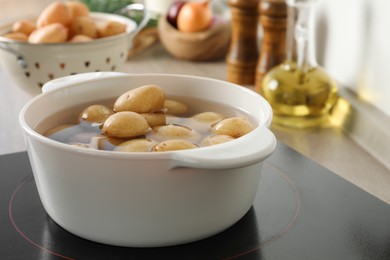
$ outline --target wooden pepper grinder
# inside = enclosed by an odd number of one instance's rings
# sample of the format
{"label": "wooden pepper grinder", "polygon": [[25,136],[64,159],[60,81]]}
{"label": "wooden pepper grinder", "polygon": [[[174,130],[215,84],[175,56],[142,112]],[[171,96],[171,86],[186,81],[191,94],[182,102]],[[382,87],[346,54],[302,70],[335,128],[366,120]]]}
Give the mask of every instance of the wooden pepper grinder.
{"label": "wooden pepper grinder", "polygon": [[284,0],[261,0],[258,7],[259,13],[259,23],[263,29],[263,35],[261,47],[261,52],[256,66],[255,87],[258,93],[260,90],[263,77],[271,68],[283,62],[286,56],[286,44],[287,22],[287,5]]}
{"label": "wooden pepper grinder", "polygon": [[229,0],[229,5],[231,10],[232,28],[232,32],[231,41],[226,59],[227,63],[227,80],[234,83],[244,85],[254,85],[255,81],[255,73],[258,56],[257,36],[258,22],[258,8],[259,0]]}

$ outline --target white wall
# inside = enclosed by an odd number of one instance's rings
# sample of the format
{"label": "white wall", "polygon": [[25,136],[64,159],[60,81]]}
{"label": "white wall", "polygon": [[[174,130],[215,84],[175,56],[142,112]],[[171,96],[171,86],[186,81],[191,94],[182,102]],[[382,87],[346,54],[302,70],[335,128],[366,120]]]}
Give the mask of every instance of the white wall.
{"label": "white wall", "polygon": [[372,103],[386,114],[390,116],[390,8],[390,0],[318,0],[317,7],[317,54],[318,60],[329,72],[333,76],[343,85],[356,91],[361,98]]}
{"label": "white wall", "polygon": [[52,1],[50,0],[0,0],[0,19],[11,19],[16,17],[20,17],[33,16],[41,12],[46,5]]}

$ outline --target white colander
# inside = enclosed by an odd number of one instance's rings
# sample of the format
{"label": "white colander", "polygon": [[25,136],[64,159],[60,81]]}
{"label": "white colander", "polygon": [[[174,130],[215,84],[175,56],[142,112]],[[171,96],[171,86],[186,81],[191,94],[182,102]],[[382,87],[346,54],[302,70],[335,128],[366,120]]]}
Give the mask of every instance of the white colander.
{"label": "white colander", "polygon": [[[137,27],[136,22],[123,16],[112,14],[91,12],[90,17],[96,21],[107,20],[117,21],[127,25],[127,31],[121,34],[88,42],[70,43],[38,44],[33,44],[11,40],[0,36],[0,62],[4,70],[9,72],[20,87],[25,91],[33,95],[41,94],[41,87],[47,82],[55,78],[87,72],[110,71],[120,71],[127,58],[128,51],[132,46],[132,41],[135,36],[147,22],[148,16],[141,4],[134,4],[126,7],[122,12],[129,12],[134,9],[144,11],[144,18]],[[0,35],[9,32],[13,22],[11,22],[0,26]]]}

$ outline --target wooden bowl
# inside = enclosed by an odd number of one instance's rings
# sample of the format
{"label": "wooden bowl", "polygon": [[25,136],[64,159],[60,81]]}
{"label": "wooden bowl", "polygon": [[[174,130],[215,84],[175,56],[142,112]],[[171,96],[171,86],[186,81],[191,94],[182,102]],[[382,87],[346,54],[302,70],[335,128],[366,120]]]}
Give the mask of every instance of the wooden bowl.
{"label": "wooden bowl", "polygon": [[175,58],[188,60],[199,61],[215,60],[223,58],[226,56],[229,46],[231,34],[231,28],[230,23],[221,19],[214,19],[213,23],[210,28],[204,31],[191,33],[185,32],[181,32],[175,28],[167,21],[166,17],[162,16],[159,21],[158,24],[159,37],[163,45],[170,54]]}

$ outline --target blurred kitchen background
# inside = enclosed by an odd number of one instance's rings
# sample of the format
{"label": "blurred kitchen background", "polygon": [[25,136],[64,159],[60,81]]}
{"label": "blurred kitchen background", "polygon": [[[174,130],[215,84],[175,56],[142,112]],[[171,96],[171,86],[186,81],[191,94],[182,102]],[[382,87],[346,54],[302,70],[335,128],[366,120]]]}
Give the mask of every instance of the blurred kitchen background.
{"label": "blurred kitchen background", "polygon": [[[390,1],[382,0],[318,0],[316,13],[317,27],[316,31],[317,35],[316,46],[317,59],[340,84],[356,92],[360,98],[371,103],[386,115],[390,117],[390,71],[388,63],[390,59],[390,16],[388,12],[390,8]],[[51,0],[0,0],[0,19],[2,20],[38,14]],[[158,9],[164,0],[152,0]],[[213,0],[217,4],[225,0]]]}

